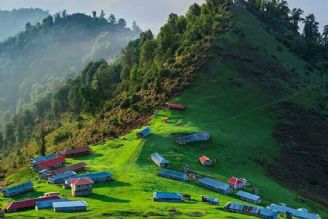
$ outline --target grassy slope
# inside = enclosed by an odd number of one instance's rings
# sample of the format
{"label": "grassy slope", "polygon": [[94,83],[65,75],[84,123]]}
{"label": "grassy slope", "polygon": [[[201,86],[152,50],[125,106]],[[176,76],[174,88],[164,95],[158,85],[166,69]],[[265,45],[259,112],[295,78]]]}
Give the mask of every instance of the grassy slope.
{"label": "grassy slope", "polygon": [[[152,152],[156,151],[162,153],[172,164],[173,169],[181,170],[183,165],[187,164],[195,171],[226,181],[230,176],[246,177],[254,185],[260,188],[265,204],[273,202],[283,202],[295,207],[304,207],[318,211],[324,218],[328,216],[327,212],[323,207],[301,197],[292,191],[281,186],[265,173],[255,159],[264,159],[271,160],[276,151],[277,147],[272,135],[275,124],[275,118],[269,109],[278,101],[296,97],[289,94],[285,97],[275,98],[269,92],[265,92],[251,80],[241,77],[243,86],[236,86],[231,84],[231,79],[240,76],[240,72],[235,70],[238,63],[225,64],[214,58],[208,72],[201,74],[195,86],[189,88],[175,100],[188,105],[188,110],[184,112],[173,112],[162,110],[152,117],[149,124],[153,131],[152,135],[144,141],[135,139],[135,131],[127,135],[125,139],[111,140],[101,145],[93,146],[94,154],[88,157],[69,161],[76,162],[83,160],[88,164],[90,171],[103,170],[109,170],[115,175],[114,183],[95,185],[94,195],[89,198],[82,198],[89,203],[89,211],[78,215],[85,217],[96,218],[105,215],[109,217],[126,216],[138,218],[143,215],[147,215],[151,218],[168,218],[170,208],[181,212],[177,218],[188,218],[192,216],[201,215],[205,218],[253,218],[251,217],[225,213],[216,207],[206,205],[200,202],[200,195],[205,194],[220,197],[220,209],[227,201],[238,201],[231,196],[225,196],[211,192],[194,185],[160,178],[155,175],[159,169],[152,163],[149,157]],[[242,17],[236,25],[244,29],[251,28],[246,36],[252,35],[255,43],[260,43],[280,59],[283,65],[289,65],[302,71],[304,63],[285,51],[279,56],[275,46],[280,45],[263,30],[252,16],[241,10],[237,15]],[[200,149],[201,144],[179,146],[174,143],[173,133],[194,131],[205,130],[210,132],[213,137],[211,142],[204,144],[205,150]],[[59,191],[65,196],[70,197],[69,191],[38,181],[35,175],[25,168],[10,177],[10,181],[21,181],[34,178],[36,190],[33,194],[26,195],[32,197],[48,191]],[[152,202],[152,192],[160,190],[167,191],[176,191],[191,194],[196,200],[189,203],[179,204],[157,203]],[[23,218],[31,216],[44,216],[48,218],[72,218],[72,214],[56,214],[49,210],[39,212],[33,211],[22,212],[8,215],[8,218]],[[198,161],[198,156],[204,154],[218,160],[218,164],[209,168],[202,167]],[[165,117],[169,117],[170,121],[167,125],[161,121]],[[9,199],[0,198],[0,203],[7,203]],[[228,42],[234,42],[234,36],[228,36]],[[300,102],[304,102],[304,98],[297,98]],[[294,91],[298,93],[302,96],[300,91]]]}

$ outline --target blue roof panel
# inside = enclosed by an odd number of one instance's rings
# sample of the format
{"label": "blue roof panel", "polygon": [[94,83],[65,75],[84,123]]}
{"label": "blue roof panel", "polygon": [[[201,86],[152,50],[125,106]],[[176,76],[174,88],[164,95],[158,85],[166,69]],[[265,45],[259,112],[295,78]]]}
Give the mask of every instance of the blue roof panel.
{"label": "blue roof panel", "polygon": [[88,204],[84,201],[66,201],[62,202],[53,202],[53,207],[56,208],[63,208],[78,207],[86,207],[87,205]]}

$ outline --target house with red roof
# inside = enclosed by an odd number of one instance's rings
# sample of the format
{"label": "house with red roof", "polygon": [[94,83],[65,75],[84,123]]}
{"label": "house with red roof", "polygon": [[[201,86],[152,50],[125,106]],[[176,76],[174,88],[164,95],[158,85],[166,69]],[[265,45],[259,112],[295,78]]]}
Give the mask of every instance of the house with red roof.
{"label": "house with red roof", "polygon": [[94,182],[91,178],[87,177],[84,177],[80,178],[73,178],[69,180],[71,185],[72,192],[72,196],[77,197],[84,196],[88,196],[92,194],[92,189]]}
{"label": "house with red roof", "polygon": [[91,148],[88,146],[84,146],[86,147],[81,147],[76,149],[68,150],[66,150],[59,152],[59,155],[66,158],[76,157],[88,155],[91,153]]}
{"label": "house with red roof", "polygon": [[35,203],[38,202],[42,201],[51,200],[61,199],[62,198],[58,195],[54,195],[52,196],[45,196],[37,198],[24,200],[20,201],[16,201],[9,203],[5,211],[9,213],[23,210],[34,209],[35,207]]}
{"label": "house with red roof", "polygon": [[231,187],[235,189],[241,189],[246,186],[247,182],[248,181],[244,179],[240,179],[236,177],[231,177],[228,182]]}
{"label": "house with red roof", "polygon": [[200,157],[199,160],[201,164],[205,166],[209,166],[213,164],[213,162],[206,156],[204,155]]}
{"label": "house with red roof", "polygon": [[54,170],[63,167],[65,164],[65,159],[66,158],[58,156],[60,157],[56,157],[49,160],[43,161],[38,163],[33,166],[34,170],[39,171],[46,169],[50,170]]}
{"label": "house with red roof", "polygon": [[82,162],[79,163],[70,165],[70,166],[63,167],[59,169],[53,170],[51,173],[54,175],[56,175],[64,173],[69,171],[73,171],[77,173],[82,172],[86,170],[86,163]]}

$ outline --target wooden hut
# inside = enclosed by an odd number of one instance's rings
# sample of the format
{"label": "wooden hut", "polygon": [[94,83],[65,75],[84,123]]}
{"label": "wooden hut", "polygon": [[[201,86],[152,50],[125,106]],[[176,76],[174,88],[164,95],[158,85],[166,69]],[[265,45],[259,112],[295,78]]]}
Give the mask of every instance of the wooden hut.
{"label": "wooden hut", "polygon": [[70,171],[56,175],[54,175],[48,178],[48,183],[53,184],[64,184],[65,180],[72,178],[74,178],[76,175],[77,174],[73,171]]}
{"label": "wooden hut", "polygon": [[181,104],[171,103],[166,103],[167,108],[171,110],[185,110],[186,108],[187,107]]}
{"label": "wooden hut", "polygon": [[203,178],[199,180],[198,179],[198,184],[203,187],[223,194],[229,194],[231,193],[231,189],[230,185],[224,183],[210,178]]}
{"label": "wooden hut", "polygon": [[151,133],[151,129],[148,127],[147,127],[143,129],[137,133],[137,138],[144,138],[148,137]]}
{"label": "wooden hut", "polygon": [[153,200],[157,202],[182,202],[183,195],[181,193],[169,192],[154,192],[153,195]]}
{"label": "wooden hut", "polygon": [[63,167],[65,164],[65,158],[60,156],[44,161],[42,161],[34,165],[34,169],[37,171],[40,171],[44,169],[53,170]]}
{"label": "wooden hut", "polygon": [[246,186],[246,184],[245,180],[237,178],[238,177],[231,177],[228,182],[230,186],[231,184],[232,188],[237,189],[241,189]]}
{"label": "wooden hut", "polygon": [[11,197],[19,195],[30,192],[33,190],[33,184],[30,180],[29,182],[25,183],[9,188],[4,189],[3,192],[3,196],[6,197]]}
{"label": "wooden hut", "polygon": [[65,202],[55,202],[53,203],[53,207],[55,212],[67,212],[65,213],[80,212],[87,211],[87,203],[84,201],[67,201]]}
{"label": "wooden hut", "polygon": [[199,158],[200,163],[204,166],[209,166],[213,164],[212,160],[211,160],[206,156],[204,155],[200,157]]}
{"label": "wooden hut", "polygon": [[20,201],[16,201],[9,203],[6,209],[6,212],[10,213],[19,211],[24,210],[34,209],[35,207],[35,203],[38,202],[47,200],[60,199],[62,198],[59,196],[49,196],[47,197],[43,197],[31,199],[24,200]]}
{"label": "wooden hut", "polygon": [[68,166],[58,169],[51,171],[53,175],[56,175],[70,171],[73,171],[77,173],[82,172],[86,170],[86,164],[83,162],[82,162]]}
{"label": "wooden hut", "polygon": [[160,176],[165,178],[172,179],[180,181],[188,181],[188,177],[187,174],[186,174],[182,172],[173,171],[165,169],[166,170],[162,170],[157,174]]}
{"label": "wooden hut", "polygon": [[168,168],[169,163],[163,156],[158,153],[153,153],[152,155],[151,153],[151,158],[152,160],[157,166],[165,168]]}
{"label": "wooden hut", "polygon": [[185,144],[195,142],[204,141],[208,141],[210,138],[210,134],[207,132],[200,132],[198,133],[190,134],[178,137],[176,140],[177,143],[182,145]]}
{"label": "wooden hut", "polygon": [[236,194],[240,199],[254,204],[260,204],[261,202],[261,197],[247,192],[241,190],[236,193]]}
{"label": "wooden hut", "polygon": [[89,155],[91,152],[91,148],[88,146],[84,146],[86,147],[81,147],[76,149],[68,150],[66,150],[59,152],[59,155],[65,158],[67,158],[83,156]]}

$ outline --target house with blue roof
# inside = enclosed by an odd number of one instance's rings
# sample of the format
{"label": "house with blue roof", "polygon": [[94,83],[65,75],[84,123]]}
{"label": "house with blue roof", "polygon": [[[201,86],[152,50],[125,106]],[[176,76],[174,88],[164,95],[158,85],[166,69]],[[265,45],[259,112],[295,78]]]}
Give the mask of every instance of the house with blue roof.
{"label": "house with blue roof", "polygon": [[199,180],[198,179],[198,184],[203,187],[220,193],[225,194],[229,194],[231,193],[231,189],[230,185],[210,178],[203,178]]}
{"label": "house with blue roof", "polygon": [[31,158],[31,163],[32,165],[40,162],[43,161],[49,160],[55,158],[57,155],[53,153],[51,154],[50,154],[42,156],[36,157],[32,159]]}
{"label": "house with blue roof", "polygon": [[271,204],[268,208],[274,211],[278,212],[282,214],[289,214],[293,216],[294,218],[305,219],[321,219],[320,215],[314,213],[308,212],[308,210],[303,208],[299,209],[295,209],[287,206],[284,204]]}
{"label": "house with blue roof", "polygon": [[52,176],[48,178],[48,183],[53,184],[64,184],[65,180],[72,178],[74,178],[77,174],[73,171],[67,171],[67,172],[60,174]]}
{"label": "house with blue roof", "polygon": [[29,182],[22,184],[9,188],[7,188],[3,190],[3,196],[6,197],[11,197],[23,194],[29,192],[31,192],[33,189],[33,184],[30,180]]}
{"label": "house with blue roof", "polygon": [[154,192],[153,195],[153,200],[157,202],[182,202],[183,196],[181,193],[169,192]]}
{"label": "house with blue roof", "polygon": [[173,171],[165,169],[166,170],[162,170],[158,173],[158,177],[159,176],[166,178],[172,179],[180,181],[188,181],[188,177],[187,174],[186,174],[182,172]]}
{"label": "house with blue roof", "polygon": [[52,208],[53,208],[53,202],[63,202],[69,200],[65,198],[61,199],[53,199],[49,200],[41,201],[35,203],[35,210],[47,209]]}
{"label": "house with blue roof", "polygon": [[260,204],[261,202],[261,197],[257,195],[253,194],[252,194],[241,190],[236,193],[236,194],[240,199],[248,202],[256,204]]}
{"label": "house with blue roof", "polygon": [[168,168],[169,164],[169,163],[163,156],[158,153],[153,153],[152,155],[151,153],[151,158],[152,160],[157,166],[165,168]]}
{"label": "house with blue roof", "polygon": [[210,134],[207,132],[200,132],[198,133],[190,134],[178,137],[176,140],[177,143],[182,145],[185,144],[194,142],[203,141],[208,141],[210,138]]}
{"label": "house with blue roof", "polygon": [[151,129],[148,127],[145,128],[137,133],[137,138],[144,138],[150,135],[151,133]]}
{"label": "house with blue roof", "polygon": [[66,201],[62,202],[53,202],[53,208],[55,212],[67,212],[65,213],[80,212],[87,211],[87,202],[83,201]]}

